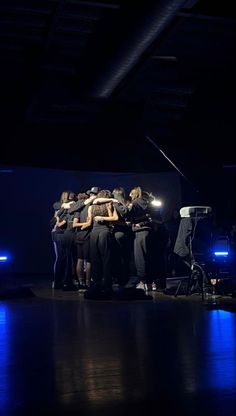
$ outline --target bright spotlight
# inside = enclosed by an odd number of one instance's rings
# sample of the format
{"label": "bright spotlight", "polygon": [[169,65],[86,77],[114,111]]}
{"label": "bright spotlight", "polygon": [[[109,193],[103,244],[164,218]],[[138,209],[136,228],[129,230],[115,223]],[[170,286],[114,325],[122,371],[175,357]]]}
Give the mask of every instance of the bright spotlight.
{"label": "bright spotlight", "polygon": [[215,250],[214,255],[217,256],[222,256],[227,257],[229,253],[228,251],[216,252]]}
{"label": "bright spotlight", "polygon": [[0,256],[0,262],[5,262],[9,259],[8,258],[7,256]]}
{"label": "bright spotlight", "polygon": [[11,262],[11,257],[8,253],[4,252],[0,252],[0,261],[1,265],[3,263],[7,263]]}
{"label": "bright spotlight", "polygon": [[150,203],[154,206],[157,207],[161,207],[162,205],[162,201],[157,199],[155,199]]}

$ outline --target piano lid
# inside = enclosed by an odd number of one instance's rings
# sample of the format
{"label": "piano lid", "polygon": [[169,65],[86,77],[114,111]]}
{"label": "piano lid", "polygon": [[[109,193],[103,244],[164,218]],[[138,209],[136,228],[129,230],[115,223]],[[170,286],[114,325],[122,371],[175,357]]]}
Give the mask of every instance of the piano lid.
{"label": "piano lid", "polygon": [[180,212],[181,219],[182,218],[194,217],[203,218],[205,217],[212,212],[212,208],[208,206],[190,206],[188,207],[182,207],[179,212]]}

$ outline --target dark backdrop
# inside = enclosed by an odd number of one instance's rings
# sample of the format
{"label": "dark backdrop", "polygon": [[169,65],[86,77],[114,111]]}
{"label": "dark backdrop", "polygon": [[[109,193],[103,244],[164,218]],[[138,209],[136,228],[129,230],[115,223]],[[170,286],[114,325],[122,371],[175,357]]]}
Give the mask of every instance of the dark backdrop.
{"label": "dark backdrop", "polygon": [[168,218],[172,210],[181,207],[181,198],[180,179],[178,173],[167,172],[142,174],[132,173],[112,173],[68,171],[22,167],[0,166],[1,205],[0,228],[1,232],[0,245],[0,252],[6,251],[12,255],[13,270],[17,273],[42,274],[48,274],[52,272],[54,258],[54,254],[50,231],[50,220],[54,213],[52,208],[53,202],[58,200],[62,191],[70,189],[76,192],[83,192],[94,186],[112,190],[116,186],[123,186],[128,194],[131,188],[139,185],[149,192],[151,191],[163,200],[164,204],[162,212],[164,218]]}

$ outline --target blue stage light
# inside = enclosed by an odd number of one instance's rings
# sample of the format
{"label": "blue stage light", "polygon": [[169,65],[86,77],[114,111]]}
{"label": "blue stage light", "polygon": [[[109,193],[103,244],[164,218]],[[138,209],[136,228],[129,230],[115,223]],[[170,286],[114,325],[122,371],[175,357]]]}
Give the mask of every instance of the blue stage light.
{"label": "blue stage light", "polygon": [[218,258],[226,258],[230,257],[230,247],[229,240],[227,236],[219,236],[215,241],[213,246],[213,250],[212,251],[215,257],[216,256]]}
{"label": "blue stage light", "polygon": [[7,262],[8,258],[7,256],[0,256],[0,262]]}
{"label": "blue stage light", "polygon": [[0,263],[10,263],[11,261],[11,257],[8,253],[4,252],[0,252]]}

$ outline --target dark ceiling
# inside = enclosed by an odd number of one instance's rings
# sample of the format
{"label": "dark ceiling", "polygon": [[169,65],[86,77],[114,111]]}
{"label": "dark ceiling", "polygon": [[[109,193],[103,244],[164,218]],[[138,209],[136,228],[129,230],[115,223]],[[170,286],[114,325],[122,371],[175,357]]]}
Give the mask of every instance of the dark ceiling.
{"label": "dark ceiling", "polygon": [[236,15],[230,2],[184,0],[145,1],[139,5],[122,0],[81,1],[77,0],[2,0],[0,5],[1,95],[2,135],[1,163],[83,170],[122,171],[151,171],[174,170],[171,160],[187,177],[196,182],[205,175],[213,174],[225,164],[236,164],[234,148],[235,134],[235,73]]}

